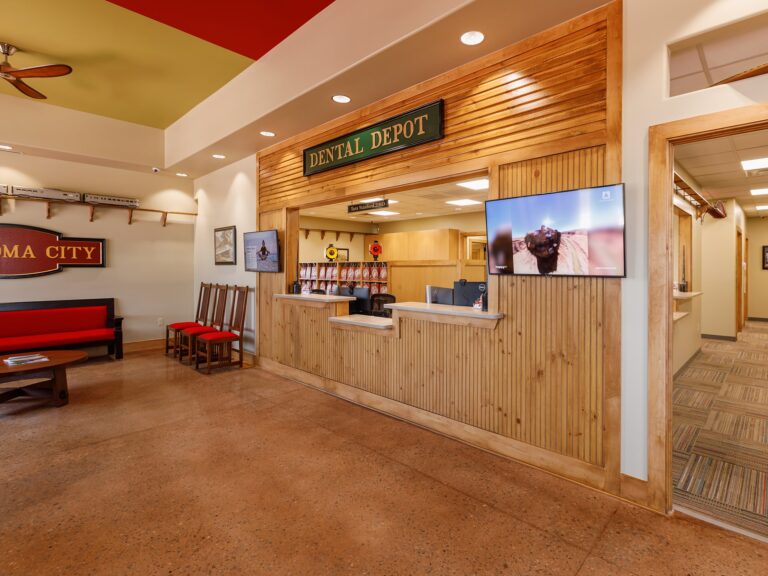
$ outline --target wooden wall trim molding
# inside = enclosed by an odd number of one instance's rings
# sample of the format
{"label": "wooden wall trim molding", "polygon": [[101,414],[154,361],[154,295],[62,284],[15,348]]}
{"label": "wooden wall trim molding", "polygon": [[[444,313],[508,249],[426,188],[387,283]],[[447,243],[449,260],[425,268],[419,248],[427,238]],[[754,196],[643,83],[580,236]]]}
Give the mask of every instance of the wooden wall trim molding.
{"label": "wooden wall trim molding", "polygon": [[671,252],[673,228],[672,218],[673,172],[673,145],[719,137],[768,128],[768,104],[758,104],[750,106],[686,119],[649,127],[648,262],[648,504],[657,511],[672,512],[672,469],[671,465],[673,364],[672,357],[673,328],[672,301],[673,262]]}
{"label": "wooden wall trim molding", "polygon": [[141,352],[151,350],[162,350],[165,346],[165,339],[153,339],[150,340],[127,342],[123,344],[124,349],[124,353],[128,353]]}

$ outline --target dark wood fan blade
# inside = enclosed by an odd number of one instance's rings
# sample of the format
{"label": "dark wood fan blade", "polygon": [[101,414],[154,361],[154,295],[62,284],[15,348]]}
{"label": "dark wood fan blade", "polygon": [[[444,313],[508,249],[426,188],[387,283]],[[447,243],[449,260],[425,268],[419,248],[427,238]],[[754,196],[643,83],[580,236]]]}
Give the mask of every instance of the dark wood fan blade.
{"label": "dark wood fan blade", "polygon": [[43,94],[25,83],[21,79],[10,80],[6,79],[8,82],[21,92],[27,96],[37,99],[46,99],[47,97]]}
{"label": "dark wood fan blade", "polygon": [[57,64],[53,65],[45,65],[15,70],[10,73],[17,78],[31,78],[54,77],[64,76],[71,73],[72,69],[70,66],[61,64]]}
{"label": "dark wood fan blade", "polygon": [[768,63],[767,63],[749,69],[724,79],[714,84],[715,86],[722,85],[745,79],[750,78],[768,73]]}

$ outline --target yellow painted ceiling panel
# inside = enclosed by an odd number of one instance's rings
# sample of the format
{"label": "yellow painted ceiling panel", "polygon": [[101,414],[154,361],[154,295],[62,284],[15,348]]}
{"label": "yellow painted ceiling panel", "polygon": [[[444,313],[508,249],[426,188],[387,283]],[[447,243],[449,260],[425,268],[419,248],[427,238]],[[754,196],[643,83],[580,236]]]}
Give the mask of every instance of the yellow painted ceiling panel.
{"label": "yellow painted ceiling panel", "polygon": [[[251,64],[252,60],[145,17],[102,0],[23,0],[5,5],[0,18],[0,42],[9,42],[21,50],[9,60],[15,68],[58,63],[69,64],[74,69],[72,74],[61,78],[30,79],[26,82],[49,97],[47,103],[164,129]],[[9,82],[0,81],[0,93],[23,97]]]}

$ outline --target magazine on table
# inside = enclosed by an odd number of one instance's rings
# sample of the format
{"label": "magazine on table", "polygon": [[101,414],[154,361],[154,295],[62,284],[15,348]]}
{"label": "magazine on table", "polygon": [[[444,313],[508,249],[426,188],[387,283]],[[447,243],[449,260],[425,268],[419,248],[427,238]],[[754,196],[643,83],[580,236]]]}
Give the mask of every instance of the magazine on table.
{"label": "magazine on table", "polygon": [[48,361],[48,357],[44,356],[40,354],[30,354],[28,355],[12,356],[5,359],[3,361],[6,365],[13,366],[23,365],[27,364],[44,362]]}

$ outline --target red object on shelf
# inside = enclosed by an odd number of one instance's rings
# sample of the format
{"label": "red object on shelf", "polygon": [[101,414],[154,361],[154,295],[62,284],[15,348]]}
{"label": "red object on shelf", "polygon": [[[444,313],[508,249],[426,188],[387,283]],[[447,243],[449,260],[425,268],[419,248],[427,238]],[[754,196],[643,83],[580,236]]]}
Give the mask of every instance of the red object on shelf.
{"label": "red object on shelf", "polygon": [[378,240],[374,240],[369,246],[368,250],[373,257],[376,262],[379,256],[381,256],[383,252],[383,247]]}

